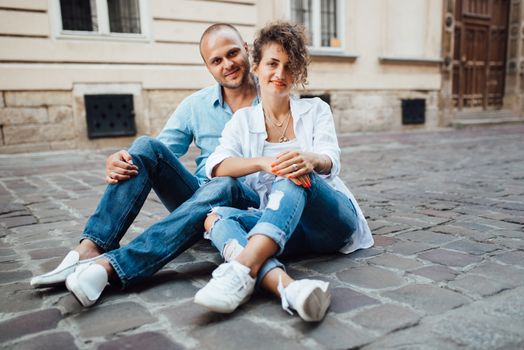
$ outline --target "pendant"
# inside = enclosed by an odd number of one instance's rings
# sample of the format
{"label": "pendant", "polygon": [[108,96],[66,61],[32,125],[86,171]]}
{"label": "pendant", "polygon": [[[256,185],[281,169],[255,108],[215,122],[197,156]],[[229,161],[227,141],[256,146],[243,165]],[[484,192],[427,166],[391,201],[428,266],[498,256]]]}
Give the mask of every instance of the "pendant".
{"label": "pendant", "polygon": [[285,136],[281,136],[279,139],[279,143],[287,142],[290,140]]}

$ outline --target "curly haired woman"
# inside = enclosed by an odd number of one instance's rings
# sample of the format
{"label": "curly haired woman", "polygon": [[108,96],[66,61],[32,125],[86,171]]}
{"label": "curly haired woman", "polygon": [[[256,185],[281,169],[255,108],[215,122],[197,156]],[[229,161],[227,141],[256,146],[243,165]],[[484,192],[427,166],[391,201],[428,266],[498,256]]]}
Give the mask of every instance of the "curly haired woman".
{"label": "curly haired woman", "polygon": [[294,308],[304,321],[321,321],[330,305],[330,295],[327,282],[309,279],[293,280],[276,257],[305,254],[342,252],[347,253],[374,245],[372,236],[364,216],[351,192],[338,177],[340,169],[339,149],[330,106],[319,99],[293,99],[290,95],[293,86],[307,84],[307,67],[309,59],[303,27],[285,22],[269,24],[258,33],[253,50],[253,72],[258,78],[262,101],[259,105],[238,110],[224,129],[220,144],[207,161],[206,171],[209,178],[220,176],[245,177],[244,183],[259,193],[262,206],[257,210],[244,210],[222,207],[215,208],[205,221],[206,235],[218,249],[226,261],[216,269],[210,282],[195,295],[195,302],[217,312],[229,313],[248,300],[258,284],[280,297],[283,308],[291,314]]}

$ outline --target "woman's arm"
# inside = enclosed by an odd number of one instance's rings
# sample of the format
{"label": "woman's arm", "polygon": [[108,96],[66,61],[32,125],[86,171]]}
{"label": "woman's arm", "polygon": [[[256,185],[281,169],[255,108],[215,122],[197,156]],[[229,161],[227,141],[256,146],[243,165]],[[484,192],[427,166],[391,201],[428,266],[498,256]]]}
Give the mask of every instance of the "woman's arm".
{"label": "woman's arm", "polygon": [[256,172],[263,171],[271,173],[271,164],[277,160],[272,157],[255,157],[251,158],[237,157],[230,157],[225,159],[220,163],[213,168],[212,176],[223,176],[240,177],[251,174]]}

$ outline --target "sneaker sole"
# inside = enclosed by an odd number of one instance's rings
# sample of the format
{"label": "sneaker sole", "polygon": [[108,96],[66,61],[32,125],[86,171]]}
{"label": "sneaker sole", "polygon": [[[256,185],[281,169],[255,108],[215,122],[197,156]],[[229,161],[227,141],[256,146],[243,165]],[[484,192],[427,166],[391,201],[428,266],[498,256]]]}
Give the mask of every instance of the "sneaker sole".
{"label": "sneaker sole", "polygon": [[[205,307],[211,311],[219,313],[229,314],[236,310],[236,308],[233,309],[221,307],[211,303],[209,303],[209,298],[199,296],[197,292],[197,294],[194,298],[194,303],[195,303],[204,307]],[[251,295],[248,295],[245,299],[240,302],[237,308],[242,305],[246,303],[250,299]]]}
{"label": "sneaker sole", "polygon": [[66,279],[66,288],[72,293],[75,298],[82,306],[87,307],[88,307],[94,304],[82,291],[78,284],[78,281],[76,277],[77,276],[71,275]]}
{"label": "sneaker sole", "polygon": [[324,291],[320,287],[316,287],[308,292],[302,293],[297,300],[297,305],[302,305],[303,307],[296,310],[302,319],[309,322],[316,322],[321,321],[324,317],[329,306],[331,301],[331,296],[328,290]]}

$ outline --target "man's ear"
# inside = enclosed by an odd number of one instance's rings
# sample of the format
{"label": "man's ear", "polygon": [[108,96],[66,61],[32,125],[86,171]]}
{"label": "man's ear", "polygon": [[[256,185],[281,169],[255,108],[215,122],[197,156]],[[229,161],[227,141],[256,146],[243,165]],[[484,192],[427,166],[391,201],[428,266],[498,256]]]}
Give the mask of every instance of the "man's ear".
{"label": "man's ear", "polygon": [[244,45],[244,48],[249,55],[249,47],[247,43],[248,42],[244,42],[243,47]]}

